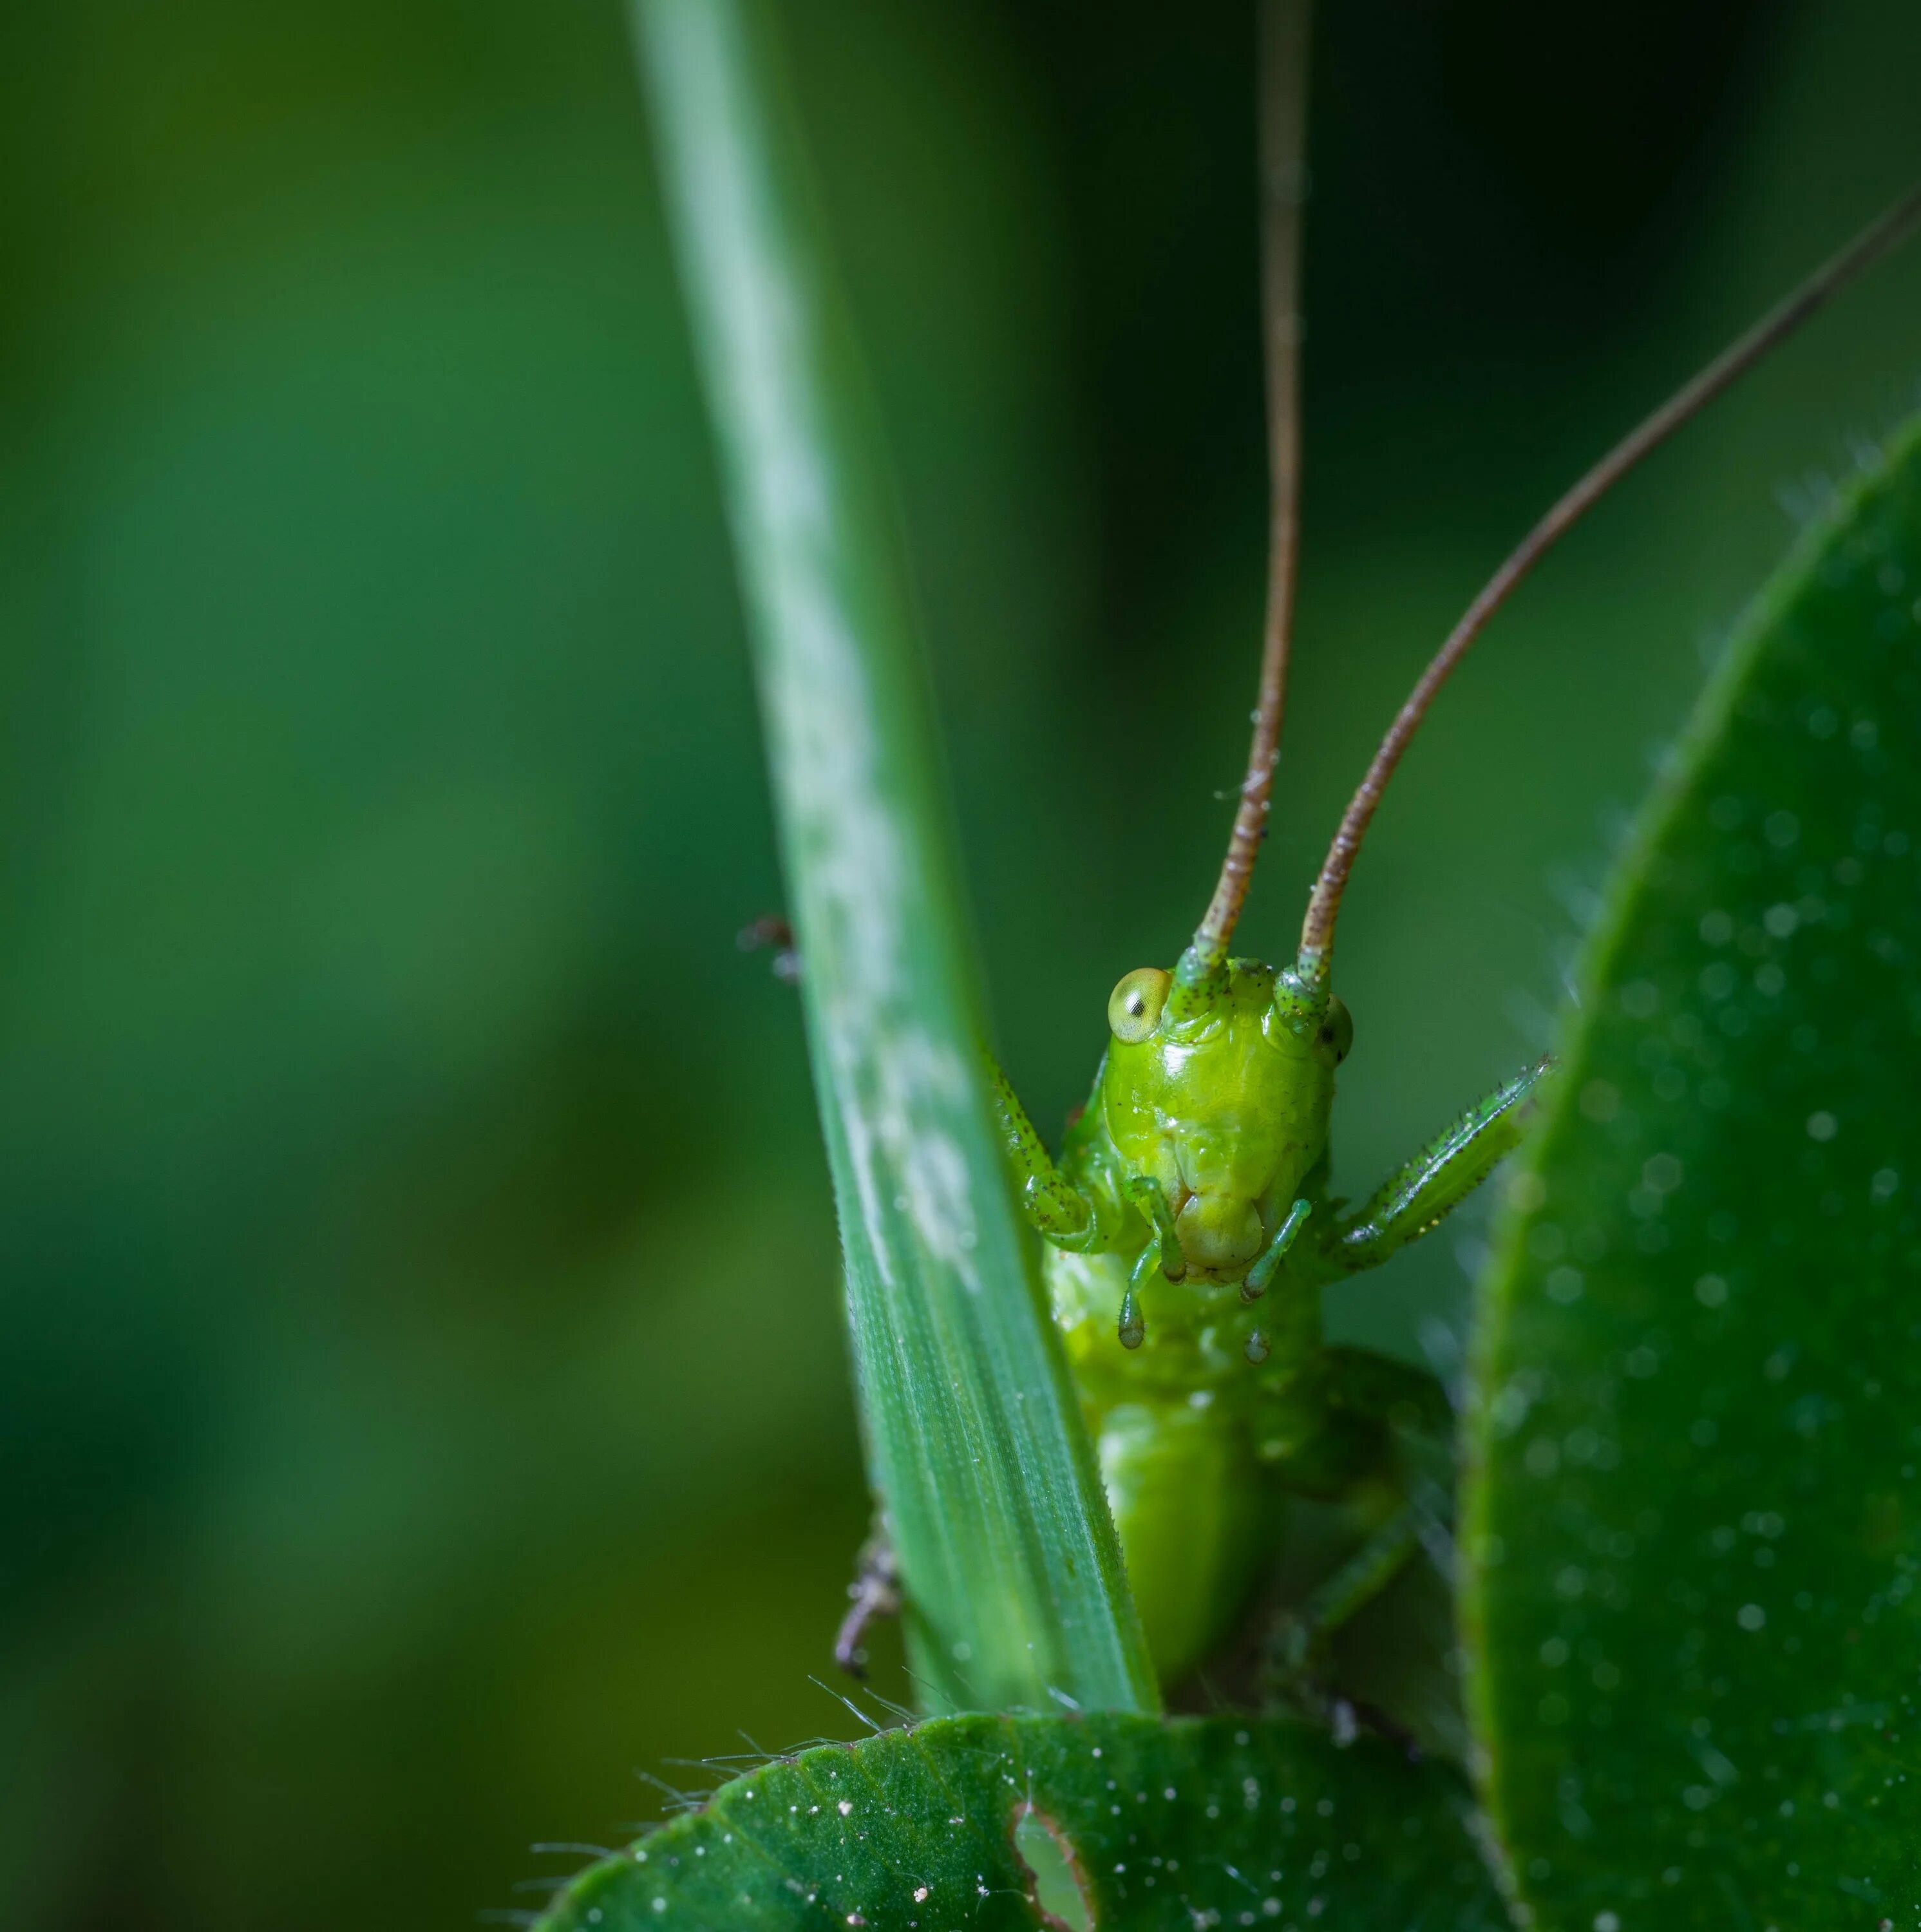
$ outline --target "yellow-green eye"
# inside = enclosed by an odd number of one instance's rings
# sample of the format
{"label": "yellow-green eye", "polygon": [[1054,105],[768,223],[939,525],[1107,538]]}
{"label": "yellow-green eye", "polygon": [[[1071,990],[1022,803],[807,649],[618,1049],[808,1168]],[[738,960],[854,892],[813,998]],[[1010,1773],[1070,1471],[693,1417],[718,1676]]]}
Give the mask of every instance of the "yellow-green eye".
{"label": "yellow-green eye", "polygon": [[1331,1050],[1337,1065],[1344,1060],[1352,1047],[1354,1028],[1349,1012],[1337,996],[1330,996],[1328,1010],[1317,1036],[1322,1046]]}
{"label": "yellow-green eye", "polygon": [[1110,1028],[1115,1038],[1124,1043],[1136,1043],[1150,1036],[1158,1024],[1172,982],[1171,974],[1159,968],[1144,968],[1130,973],[1118,982],[1110,996],[1107,1012]]}

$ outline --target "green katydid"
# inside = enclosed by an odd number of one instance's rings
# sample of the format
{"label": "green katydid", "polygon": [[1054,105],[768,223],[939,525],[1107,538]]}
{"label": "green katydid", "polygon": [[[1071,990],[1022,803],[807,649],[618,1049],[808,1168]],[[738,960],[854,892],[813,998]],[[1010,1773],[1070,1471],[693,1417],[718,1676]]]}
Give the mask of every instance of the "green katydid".
{"label": "green katydid", "polygon": [[[1078,1387],[1156,1670],[1171,1688],[1208,1658],[1232,1628],[1274,1544],[1281,1499],[1293,1496],[1358,1502],[1374,1526],[1364,1544],[1282,1622],[1268,1643],[1268,1683],[1283,1692],[1311,1691],[1325,1640],[1422,1552],[1445,1564],[1446,1498],[1405,1450],[1410,1432],[1445,1440],[1451,1419],[1446,1394],[1425,1370],[1323,1339],[1321,1296],[1326,1285],[1379,1264],[1435,1227],[1518,1143],[1546,1059],[1520,1072],[1451,1124],[1355,1209],[1328,1192],[1336,1070],[1352,1042],[1352,1023],[1331,985],[1334,926],[1350,872],[1385,787],[1442,683],[1522,577],[1612,484],[1921,220],[1921,191],[1909,194],[1631,432],[1551,508],[1497,571],[1443,643],[1392,723],[1343,814],[1312,892],[1295,959],[1280,969],[1229,952],[1266,825],[1283,709],[1295,580],[1298,495],[1298,237],[1304,156],[1307,0],[1269,0],[1262,16],[1263,288],[1271,482],[1268,607],[1250,756],[1219,880],[1202,922],[1173,969],[1136,968],[1118,982],[1108,1004],[1109,1046],[1056,1162],[998,1066],[991,1071],[1003,1138],[1027,1216],[1046,1242],[1046,1286]],[[854,1668],[866,1620],[898,1600],[884,1539],[865,1560],[836,1654]]]}

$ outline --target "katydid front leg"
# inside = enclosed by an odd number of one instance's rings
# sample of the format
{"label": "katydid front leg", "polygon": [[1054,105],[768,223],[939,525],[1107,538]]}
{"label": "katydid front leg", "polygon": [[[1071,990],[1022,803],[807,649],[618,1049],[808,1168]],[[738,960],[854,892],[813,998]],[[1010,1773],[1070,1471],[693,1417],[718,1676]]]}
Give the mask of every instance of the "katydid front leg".
{"label": "katydid front leg", "polygon": [[1357,1211],[1337,1221],[1321,1250],[1328,1262],[1342,1274],[1378,1267],[1403,1247],[1426,1234],[1476,1188],[1523,1137],[1535,1088],[1553,1069],[1551,1058],[1544,1057],[1468,1110],[1412,1159]]}
{"label": "katydid front leg", "polygon": [[989,1076],[990,1092],[1004,1152],[1020,1184],[1020,1204],[1028,1221],[1044,1239],[1068,1252],[1087,1252],[1100,1240],[1103,1232],[1096,1203],[1072,1184],[1058,1170],[1005,1074],[990,1056],[984,1056]]}

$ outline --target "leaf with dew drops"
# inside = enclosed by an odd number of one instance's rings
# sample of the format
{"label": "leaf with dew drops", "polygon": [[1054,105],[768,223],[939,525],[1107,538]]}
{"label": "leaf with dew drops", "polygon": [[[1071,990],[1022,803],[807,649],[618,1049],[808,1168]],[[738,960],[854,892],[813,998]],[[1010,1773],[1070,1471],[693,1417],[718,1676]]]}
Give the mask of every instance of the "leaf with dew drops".
{"label": "leaf with dew drops", "polygon": [[1076,1932],[1259,1927],[1290,1932],[1338,1924],[1406,1932],[1497,1932],[1508,1917],[1469,1826],[1472,1800],[1459,1774],[1439,1762],[1416,1762],[1378,1739],[1339,1748],[1324,1733],[1295,1724],[1232,1718],[1165,1720],[1106,1713],[1084,1718],[961,1717],[885,1732],[856,1744],[820,1746],[727,1782],[701,1810],[677,1820],[574,1879],[539,1923],[539,1932],[870,1928],[870,1932],[980,1932],[1049,1924]]}
{"label": "leaf with dew drops", "polygon": [[1483,1302],[1466,1496],[1466,1618],[1488,1799],[1521,1889],[1546,1927],[1820,1928],[1913,1924],[1921,1902],[1921,1781],[1910,1774],[1921,1729],[1921,434],[1912,424],[1801,544],[1751,610],[1643,819],[1588,954],[1584,1004],[1547,1116],[1516,1184]]}

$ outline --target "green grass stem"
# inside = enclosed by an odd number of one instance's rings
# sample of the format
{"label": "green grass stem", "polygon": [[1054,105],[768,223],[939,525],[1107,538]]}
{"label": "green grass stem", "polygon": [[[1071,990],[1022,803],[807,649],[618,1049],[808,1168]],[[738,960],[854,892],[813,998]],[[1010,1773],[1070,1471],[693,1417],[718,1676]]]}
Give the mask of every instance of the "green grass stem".
{"label": "green grass stem", "polygon": [[668,205],[713,422],[752,639],[818,1094],[840,1215],[851,1331],[872,1482],[883,1502],[908,1595],[911,1658],[933,1708],[1155,1708],[1157,1698],[1103,1493],[992,1129],[980,1052],[983,1022],[930,698],[892,494],[850,329],[835,290],[770,7],[751,0],[636,0],[635,17]]}

